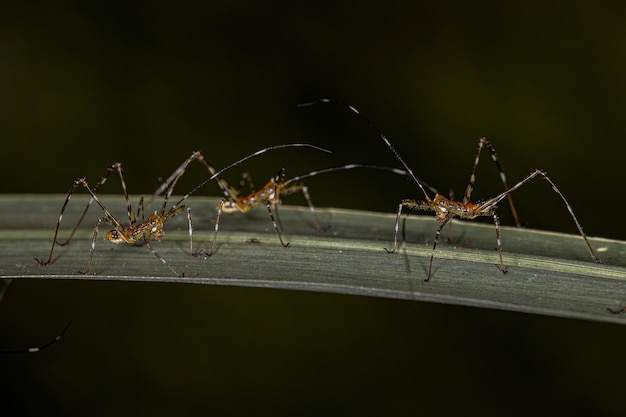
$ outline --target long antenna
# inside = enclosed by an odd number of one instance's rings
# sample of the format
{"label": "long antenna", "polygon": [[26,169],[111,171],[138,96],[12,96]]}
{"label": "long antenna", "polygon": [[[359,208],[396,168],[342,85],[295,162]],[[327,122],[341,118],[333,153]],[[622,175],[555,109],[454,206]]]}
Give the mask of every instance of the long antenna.
{"label": "long antenna", "polygon": [[[322,103],[329,103],[338,104],[346,107],[362,118],[372,129],[376,131],[390,149],[405,168],[409,175],[417,184],[423,193],[427,201],[431,201],[431,199],[427,193],[423,185],[425,183],[417,178],[401,156],[385,135],[379,128],[357,109],[353,106],[347,103],[332,99],[321,99],[310,102],[298,104],[297,107],[306,107]],[[432,187],[427,187],[432,190]]]}
{"label": "long antenna", "polygon": [[71,321],[69,321],[64,328],[60,334],[56,336],[53,340],[49,341],[43,345],[35,347],[16,349],[12,349],[0,350],[0,354],[7,353],[34,353],[39,352],[47,348],[62,338],[71,324]]}
{"label": "long antenna", "polygon": [[[406,176],[412,178],[408,172],[408,171],[396,168],[367,164],[349,164],[346,165],[328,168],[310,172],[306,174],[300,175],[292,178],[284,182],[284,186],[285,185],[310,177],[320,174],[343,170],[348,170],[360,168],[376,169],[378,170],[387,171],[396,174]],[[418,180],[423,186],[427,188],[434,193],[438,195],[438,191],[433,187],[420,180]]]}
{"label": "long antenna", "polygon": [[216,178],[225,171],[246,161],[252,158],[262,154],[268,151],[273,150],[294,147],[306,147],[328,153],[333,153],[330,150],[313,145],[304,143],[292,143],[290,144],[285,144],[268,147],[259,150],[245,157],[240,159],[221,169],[211,176],[204,180],[179,200],[173,207],[175,207],[209,182]]}

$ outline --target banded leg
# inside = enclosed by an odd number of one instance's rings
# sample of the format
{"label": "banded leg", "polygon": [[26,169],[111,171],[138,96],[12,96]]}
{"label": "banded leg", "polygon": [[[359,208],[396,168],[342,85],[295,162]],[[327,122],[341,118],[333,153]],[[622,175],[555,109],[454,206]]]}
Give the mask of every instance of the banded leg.
{"label": "banded leg", "polygon": [[[482,149],[486,147],[490,153],[492,159],[496,165],[499,172],[499,175],[504,187],[505,192],[509,190],[505,173],[498,158],[495,150],[489,141],[485,137],[479,139],[478,147],[469,182],[463,199],[463,203],[469,203],[474,187],[476,179],[476,173],[479,162]],[[509,193],[507,197],[512,215],[515,223],[517,227],[521,227],[521,224],[511,196]],[[451,197],[452,201],[453,197]]]}
{"label": "banded leg", "polygon": [[150,244],[149,239],[145,238],[144,239],[144,244],[154,256],[155,256],[161,261],[163,265],[167,266],[175,275],[180,277],[185,275],[179,273],[171,266],[169,262],[162,257]]}
{"label": "banded leg", "polygon": [[308,187],[304,185],[303,184],[301,190],[306,200],[313,218],[316,225],[317,230],[322,233],[326,231],[328,229],[323,227],[322,227],[318,217],[316,213],[315,208],[312,202],[308,189]]}
{"label": "banded leg", "polygon": [[441,221],[439,226],[436,232],[435,237],[434,243],[432,248],[427,277],[425,280],[427,282],[429,281],[432,275],[432,267],[436,248],[438,244],[441,232],[445,225],[452,219],[453,215],[449,215],[442,221]]}
{"label": "banded leg", "polygon": [[96,245],[98,232],[101,224],[104,223],[114,227],[113,223],[111,221],[108,217],[100,217],[97,222],[93,232],[92,243],[91,242],[89,257],[86,269],[83,271],[77,271],[81,274],[86,275],[90,272],[92,266],[93,258],[93,253],[94,255]]}
{"label": "banded leg", "polygon": [[[279,229],[279,228],[272,211],[272,204],[268,203],[266,205],[267,210],[276,232],[278,237],[281,244],[284,248],[288,247],[290,244],[289,242],[285,243],[282,238],[282,235]],[[275,210],[277,211],[279,206],[275,206]]]}
{"label": "banded leg", "polygon": [[[385,252],[395,254],[398,250],[398,243],[399,223],[403,208],[406,207],[409,209],[409,212],[418,208],[419,203],[414,200],[408,199],[404,199],[399,203],[396,217],[394,235],[393,246],[391,250],[385,248]],[[405,238],[404,234],[406,220],[403,226],[403,243]]]}
{"label": "banded leg", "polygon": [[[118,162],[111,165],[97,184],[90,190],[93,194],[97,194],[102,186],[104,185],[113,171],[117,171],[119,175],[122,189],[124,194],[126,206],[128,211],[128,216],[131,226],[136,224],[135,214],[133,213],[131,204],[124,177],[121,163]],[[72,230],[69,236],[65,242],[57,242],[58,245],[64,246],[68,245],[72,240],[75,233],[84,219],[86,214],[94,200],[92,196],[88,201],[79,219]],[[71,188],[67,198],[62,208],[58,223],[57,224],[57,231],[64,211],[76,187],[76,186]],[[55,235],[55,241],[56,239],[56,233]]]}
{"label": "banded leg", "polygon": [[[94,200],[99,204],[111,222],[109,224],[117,229],[122,229],[123,228],[119,221],[107,210],[90,187],[85,178],[84,177],[75,180],[61,209],[57,222],[50,252],[47,260],[43,261],[36,257],[35,258],[41,266],[45,266],[51,263],[56,243],[63,246],[69,243],[85,215],[89,207]],[[62,219],[67,206],[74,192],[79,186],[83,186],[89,193],[91,197],[80,218],[67,241],[64,243],[58,243],[57,237]],[[126,199],[129,210],[129,215],[134,221],[134,214],[130,205],[130,201],[126,192]],[[116,167],[121,169],[121,165],[115,163],[108,171],[109,175]],[[105,175],[104,180],[98,183],[97,188],[100,188],[108,176],[108,175]],[[122,175],[120,170],[120,175]],[[124,185],[124,190],[126,190]]]}
{"label": "banded leg", "polygon": [[494,213],[493,218],[495,226],[497,244],[497,248],[499,257],[499,267],[500,271],[504,274],[508,272],[504,264],[503,259],[502,251],[501,234],[501,230],[500,223],[498,215]]}
{"label": "banded leg", "polygon": [[507,190],[495,197],[487,200],[481,203],[476,211],[484,212],[492,210],[495,210],[497,203],[522,186],[534,178],[540,176],[549,183],[553,191],[561,198],[574,222],[581,236],[594,263],[604,264],[604,263],[601,259],[597,257],[590,244],[587,237],[570,204],[563,194],[552,180],[548,176],[544,170],[536,169],[522,180]]}
{"label": "banded leg", "polygon": [[218,204],[215,224],[214,231],[214,238],[211,247],[210,252],[207,256],[211,256],[215,253],[216,249],[216,246],[217,238],[219,230],[219,224],[224,205],[226,203],[225,199],[222,199]]}

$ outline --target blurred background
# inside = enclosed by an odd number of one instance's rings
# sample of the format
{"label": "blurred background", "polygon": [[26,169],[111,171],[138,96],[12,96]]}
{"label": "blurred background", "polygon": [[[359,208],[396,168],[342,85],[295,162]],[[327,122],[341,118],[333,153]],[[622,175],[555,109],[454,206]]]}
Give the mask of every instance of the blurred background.
{"label": "blurred background", "polygon": [[[507,5],[495,2],[250,2],[24,2],[0,6],[0,135],[3,141],[0,193],[65,193],[75,178],[85,176],[94,184],[112,162],[122,161],[130,193],[148,194],[194,150],[202,150],[213,167],[220,168],[262,147],[291,142],[304,142],[333,149],[332,156],[304,148],[271,152],[233,169],[223,177],[235,183],[247,169],[260,185],[285,166],[289,176],[352,162],[400,165],[375,132],[344,107],[325,105],[300,109],[295,104],[326,97],[352,103],[382,129],[420,178],[447,194],[452,187],[460,197],[467,184],[479,137],[486,136],[495,147],[512,184],[536,168],[544,168],[568,198],[589,235],[625,239],[621,215],[626,98],[626,4],[577,1]],[[273,413],[322,415],[356,412],[433,415],[477,410],[483,415],[618,415],[624,411],[622,396],[626,334],[622,327],[457,307],[336,295],[207,286],[33,281],[13,283],[0,306],[0,339],[4,348],[46,340],[70,318],[75,321],[62,342],[39,355],[0,356],[7,407],[20,407],[25,414],[102,415],[237,413],[263,409]],[[400,198],[421,198],[414,183],[377,172],[353,171],[312,178],[308,182],[315,205],[393,212]],[[539,179],[514,194],[523,221],[530,227],[576,233],[562,201]],[[496,167],[484,154],[473,199],[489,198],[502,190]],[[183,193],[207,176],[196,166],[182,180],[176,191]],[[216,185],[205,188],[202,195],[221,195]],[[122,193],[113,181],[102,192]],[[506,210],[500,210],[504,224],[512,224]],[[305,204],[297,194],[285,203]]]}

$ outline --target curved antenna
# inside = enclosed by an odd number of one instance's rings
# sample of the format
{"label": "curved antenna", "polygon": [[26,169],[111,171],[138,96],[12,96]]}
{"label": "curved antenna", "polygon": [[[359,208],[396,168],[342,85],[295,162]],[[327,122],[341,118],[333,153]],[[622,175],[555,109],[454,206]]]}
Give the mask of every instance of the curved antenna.
{"label": "curved antenna", "polygon": [[[306,107],[322,103],[329,103],[338,104],[346,107],[359,116],[374,130],[376,131],[404,167],[409,175],[417,184],[423,193],[427,201],[431,201],[431,199],[427,193],[423,185],[425,183],[417,178],[401,156],[382,131],[375,125],[364,115],[360,111],[350,104],[331,99],[320,99],[310,102],[298,104],[297,107]],[[433,187],[427,187],[432,191]]]}
{"label": "curved antenna", "polygon": [[313,145],[304,143],[292,143],[286,144],[272,146],[261,149],[240,159],[221,169],[211,176],[204,180],[185,195],[172,207],[176,208],[179,204],[205,185],[220,175],[227,170],[240,164],[252,158],[262,154],[268,151],[293,147],[305,147],[310,148],[327,153],[333,153],[330,150]]}
{"label": "curved antenna", "polygon": [[71,324],[71,321],[69,321],[64,328],[61,333],[54,338],[54,339],[49,341],[43,345],[36,347],[25,348],[19,349],[14,349],[0,350],[0,353],[34,353],[39,352],[47,348],[62,338]]}
{"label": "curved antenna", "polygon": [[[309,172],[309,173],[297,176],[283,182],[283,185],[287,185],[291,183],[320,174],[343,170],[349,170],[359,168],[375,169],[389,172],[413,178],[408,171],[396,168],[367,164],[349,164],[346,165],[328,168]],[[420,180],[418,180],[421,185],[427,188],[433,193],[438,194],[438,192],[435,188]]]}

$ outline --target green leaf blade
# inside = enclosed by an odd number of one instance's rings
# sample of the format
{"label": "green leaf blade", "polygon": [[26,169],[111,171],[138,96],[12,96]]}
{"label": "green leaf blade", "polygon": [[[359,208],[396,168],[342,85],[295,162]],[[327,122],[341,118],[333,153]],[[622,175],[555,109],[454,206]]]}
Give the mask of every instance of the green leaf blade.
{"label": "green leaf blade", "polygon": [[[455,304],[599,321],[626,323],[626,315],[613,315],[605,309],[626,305],[626,242],[591,238],[592,245],[608,264],[604,265],[592,263],[580,236],[546,232],[527,229],[503,228],[504,261],[509,271],[503,275],[499,270],[493,225],[470,222],[454,222],[453,229],[455,240],[452,244],[440,243],[435,255],[432,280],[424,283],[437,223],[431,215],[411,216],[407,222],[407,241],[398,254],[387,254],[384,248],[391,245],[396,215],[339,209],[318,209],[322,223],[329,226],[327,233],[318,233],[308,210],[301,207],[280,207],[280,217],[289,247],[281,248],[266,211],[261,207],[249,213],[222,216],[217,253],[208,259],[190,257],[186,216],[181,215],[166,224],[163,242],[153,242],[153,247],[184,277],[177,277],[143,246],[111,245],[103,239],[105,228],[97,241],[92,274],[82,275],[76,272],[86,267],[95,220],[102,214],[93,207],[73,242],[69,246],[56,248],[53,263],[45,267],[39,266],[33,257],[46,258],[50,249],[56,221],[64,196],[3,196],[0,201],[0,277],[7,278],[155,281],[244,286],[343,293]],[[195,197],[189,200],[194,220],[194,247],[208,250],[212,239],[217,198]],[[68,208],[61,225],[60,240],[66,237],[87,200],[82,196],[75,196]],[[124,200],[114,196],[103,196],[105,203],[124,224]]]}

